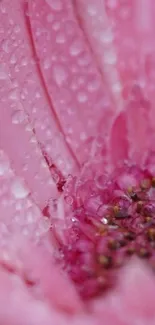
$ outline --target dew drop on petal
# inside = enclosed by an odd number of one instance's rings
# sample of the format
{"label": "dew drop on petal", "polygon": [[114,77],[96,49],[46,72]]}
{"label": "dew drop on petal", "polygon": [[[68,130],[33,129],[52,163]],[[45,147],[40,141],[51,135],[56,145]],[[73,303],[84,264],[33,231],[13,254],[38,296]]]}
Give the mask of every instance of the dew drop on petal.
{"label": "dew drop on petal", "polygon": [[107,4],[109,9],[116,9],[118,5],[118,0],[108,0],[108,3]]}
{"label": "dew drop on petal", "polygon": [[61,86],[66,80],[68,76],[67,72],[63,66],[59,65],[55,65],[53,69],[53,74],[56,82],[58,86]]}
{"label": "dew drop on petal", "polygon": [[63,8],[62,1],[60,0],[46,0],[47,3],[53,10],[58,11],[62,10]]}
{"label": "dew drop on petal", "polygon": [[18,98],[17,90],[15,89],[14,89],[10,91],[9,94],[9,99],[13,100],[17,100]]}
{"label": "dew drop on petal", "polygon": [[87,101],[88,99],[87,94],[83,93],[85,92],[81,92],[79,93],[78,93],[77,97],[79,102],[82,103],[88,102]]}
{"label": "dew drop on petal", "polygon": [[100,34],[100,39],[103,43],[107,44],[112,42],[114,38],[114,36],[111,30],[107,30],[106,32]]}
{"label": "dew drop on petal", "polygon": [[104,63],[107,64],[113,65],[116,64],[117,60],[117,56],[116,56],[115,52],[111,51],[106,51],[104,54]]}
{"label": "dew drop on petal", "polygon": [[8,172],[10,165],[9,167],[9,162],[6,160],[2,161],[4,160],[0,160],[0,176],[2,176]]}
{"label": "dew drop on petal", "polygon": [[88,6],[87,10],[89,15],[93,17],[94,16],[97,14],[97,9],[95,5],[88,5]]}
{"label": "dew drop on petal", "polygon": [[27,58],[25,56],[23,59],[22,57],[21,64],[23,66],[27,66],[28,62]]}
{"label": "dew drop on petal", "polygon": [[19,25],[16,25],[14,28],[14,31],[17,35],[20,31],[21,30]]}
{"label": "dew drop on petal", "polygon": [[52,27],[54,31],[58,31],[59,30],[61,25],[59,21],[58,23],[57,21],[53,23]]}
{"label": "dew drop on petal", "polygon": [[80,54],[82,52],[83,48],[83,44],[80,42],[82,41],[77,40],[73,41],[73,42],[70,47],[70,53],[72,56],[76,56]]}
{"label": "dew drop on petal", "polygon": [[58,33],[60,34],[57,34],[56,38],[56,42],[59,44],[64,44],[66,40],[65,35],[62,33]]}
{"label": "dew drop on petal", "polygon": [[89,92],[91,92],[95,91],[99,88],[100,84],[98,80],[93,80],[89,82],[87,86]]}
{"label": "dew drop on petal", "polygon": [[39,223],[39,229],[40,235],[41,233],[45,233],[50,229],[51,225],[51,222],[49,218],[47,217],[45,217],[41,219]]}
{"label": "dew drop on petal", "polygon": [[45,70],[48,70],[51,66],[51,60],[49,59],[45,59],[43,63],[43,66]]}
{"label": "dew drop on petal", "polygon": [[8,78],[8,77],[7,73],[6,73],[1,65],[0,66],[0,80],[4,80]]}
{"label": "dew drop on petal", "polygon": [[17,61],[17,59],[15,55],[13,54],[10,58],[10,63],[14,65]]}
{"label": "dew drop on petal", "polygon": [[5,53],[9,53],[10,52],[9,45],[9,41],[8,40],[4,40],[2,43],[2,48]]}
{"label": "dew drop on petal", "polygon": [[12,115],[12,123],[15,124],[19,124],[26,120],[26,115],[24,111],[20,110],[16,110]]}
{"label": "dew drop on petal", "polygon": [[20,180],[16,179],[11,185],[11,191],[15,198],[17,199],[21,199],[25,198],[29,195],[29,191],[27,187]]}
{"label": "dew drop on petal", "polygon": [[47,18],[47,22],[50,22],[48,23],[53,22],[54,16],[50,13],[49,15],[48,13],[46,20]]}

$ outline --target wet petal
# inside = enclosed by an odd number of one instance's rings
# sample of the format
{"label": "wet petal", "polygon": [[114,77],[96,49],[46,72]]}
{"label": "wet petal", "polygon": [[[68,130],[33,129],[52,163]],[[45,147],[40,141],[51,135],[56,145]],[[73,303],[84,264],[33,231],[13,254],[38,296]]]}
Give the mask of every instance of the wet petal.
{"label": "wet petal", "polygon": [[32,30],[33,38],[43,77],[50,97],[63,129],[66,139],[80,163],[84,162],[88,157],[92,138],[99,133],[105,135],[105,130],[104,125],[106,116],[111,108],[112,104],[111,94],[109,95],[105,81],[103,77],[100,73],[99,68],[92,55],[90,47],[81,28],[74,8],[71,1],[68,0],[56,2],[40,0],[38,1],[29,1],[30,18]]}
{"label": "wet petal", "polygon": [[0,234],[1,238],[0,243],[0,247],[7,245],[7,241],[11,241],[10,235],[16,233],[21,235],[35,239],[39,238],[45,233],[43,232],[39,233],[42,217],[41,211],[39,209],[31,199],[30,196],[30,191],[26,184],[24,180],[15,175],[12,169],[9,161],[5,153],[1,149],[0,154],[0,181],[1,185],[0,192],[0,221],[1,225]]}
{"label": "wet petal", "polygon": [[[14,89],[13,85],[10,79],[8,71],[1,66],[1,71],[5,74],[5,78],[0,79],[0,104],[1,108],[0,115],[1,113],[0,126],[0,147],[5,150],[9,157],[17,174],[25,179],[31,192],[33,197],[40,206],[44,207],[49,198],[57,196],[57,189],[55,184],[51,177],[50,172],[39,147],[38,143],[32,128],[26,115],[25,114],[23,107],[18,96],[18,89]],[[42,190],[45,185],[46,190]]]}
{"label": "wet petal", "polygon": [[[29,120],[36,135],[39,144],[50,165],[55,164],[59,170],[61,170],[62,174],[66,176],[71,172],[76,173],[77,169],[77,165],[70,151],[67,146],[63,136],[61,133],[61,128],[53,110],[52,104],[46,91],[39,69],[34,51],[30,33],[30,29],[26,4],[24,0],[15,0],[13,4],[6,0],[4,5],[2,2],[0,9],[0,30],[1,28],[0,39],[1,47],[0,62],[4,62],[7,67],[9,75],[13,83],[14,93],[18,90],[18,99],[21,103],[25,112],[27,113]],[[18,115],[18,106],[14,108],[15,114],[14,118],[14,123],[19,124],[21,119],[20,111]],[[7,91],[9,94],[9,88]]]}
{"label": "wet petal", "polygon": [[[95,56],[98,62],[103,75],[105,76],[115,103],[115,111],[111,116],[111,121],[110,128],[112,128],[112,133],[111,150],[116,154],[116,149],[115,145],[117,142],[119,147],[117,151],[118,160],[125,159],[129,157],[138,163],[144,161],[146,157],[145,154],[154,142],[154,133],[152,129],[153,122],[149,119],[155,115],[151,106],[151,97],[150,92],[148,98],[148,92],[150,81],[148,84],[148,75],[145,66],[147,64],[149,52],[153,55],[154,42],[153,37],[154,22],[153,21],[153,13],[155,9],[153,1],[148,2],[130,1],[123,2],[119,1],[99,1],[91,0],[87,1],[81,0],[75,2],[82,24],[93,50]],[[125,111],[124,117],[123,130],[119,122],[122,118],[120,112]],[[139,92],[135,93],[134,88],[139,88]],[[107,132],[111,131],[106,123]],[[116,133],[116,128],[120,131]],[[122,146],[122,152],[119,151]],[[115,162],[117,160],[115,155]],[[120,114],[119,118],[116,117]]]}

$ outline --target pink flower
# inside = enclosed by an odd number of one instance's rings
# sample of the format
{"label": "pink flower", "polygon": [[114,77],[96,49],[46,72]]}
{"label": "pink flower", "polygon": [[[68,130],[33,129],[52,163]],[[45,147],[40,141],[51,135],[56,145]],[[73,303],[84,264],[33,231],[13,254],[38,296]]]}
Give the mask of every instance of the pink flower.
{"label": "pink flower", "polygon": [[155,226],[154,222],[155,208],[154,97],[154,56],[155,52],[154,39],[154,23],[155,5],[153,0],[86,0],[12,0],[0,0],[0,106],[1,110],[0,129],[0,301],[0,325],[52,325],[84,324],[93,325],[109,324],[122,325],[153,325],[155,321],[154,301],[155,297]]}

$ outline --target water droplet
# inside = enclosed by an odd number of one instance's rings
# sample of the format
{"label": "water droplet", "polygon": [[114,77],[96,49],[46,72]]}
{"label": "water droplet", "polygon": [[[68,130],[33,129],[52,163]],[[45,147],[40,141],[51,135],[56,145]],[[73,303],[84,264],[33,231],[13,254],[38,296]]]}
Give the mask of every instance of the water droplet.
{"label": "water droplet", "polygon": [[24,57],[21,61],[21,65],[23,66],[27,66],[28,62],[26,57]]}
{"label": "water droplet", "polygon": [[122,84],[118,81],[116,82],[112,85],[112,90],[116,93],[118,93],[122,91]]}
{"label": "water droplet", "polygon": [[37,143],[37,140],[35,136],[32,136],[30,140],[30,143]]}
{"label": "water droplet", "polygon": [[95,91],[99,88],[100,84],[99,80],[95,80],[95,79],[91,81],[90,81],[87,86],[87,89],[91,92]]}
{"label": "water droplet", "polygon": [[10,166],[9,165],[9,161],[8,161],[4,159],[5,160],[0,160],[0,176],[2,176],[6,173],[8,172]]}
{"label": "water droplet", "polygon": [[26,164],[24,165],[23,166],[23,170],[24,172],[28,171],[28,165]]}
{"label": "water droplet", "polygon": [[118,0],[108,0],[108,3],[107,4],[109,9],[116,9],[118,5]]}
{"label": "water droplet", "polygon": [[40,97],[41,99],[41,95],[39,91],[36,91],[35,96],[35,98],[39,99]]}
{"label": "water droplet", "polygon": [[73,128],[72,127],[68,127],[67,129],[67,133],[70,135],[73,134]]}
{"label": "water droplet", "polygon": [[17,90],[15,89],[13,90],[11,90],[9,94],[9,98],[13,100],[17,100],[18,98]]}
{"label": "water droplet", "polygon": [[117,63],[117,56],[115,52],[113,51],[107,51],[105,52],[103,58],[104,56],[104,63],[107,64],[113,65]]}
{"label": "water droplet", "polygon": [[90,64],[91,63],[91,59],[89,55],[87,54],[83,54],[85,55],[81,55],[83,56],[78,59],[78,64],[81,66],[86,66]]}
{"label": "water droplet", "polygon": [[82,92],[78,93],[77,97],[79,102],[81,103],[85,103],[88,99],[87,94],[83,93],[85,92]]}
{"label": "water droplet", "polygon": [[15,124],[19,124],[26,120],[26,115],[24,111],[22,110],[17,110],[13,113],[12,118],[12,123]]}
{"label": "water droplet", "polygon": [[22,210],[22,202],[17,202],[15,206],[16,211],[18,211]]}
{"label": "water droplet", "polygon": [[12,82],[13,88],[18,88],[19,86],[19,84],[17,80],[16,79],[12,79]]}
{"label": "water droplet", "polygon": [[37,221],[36,215],[36,213],[35,209],[30,208],[27,213],[26,218],[28,223],[31,224],[35,224],[33,223]]}
{"label": "water droplet", "polygon": [[47,18],[47,22],[49,22],[49,23],[53,21],[54,17],[51,13],[49,15],[48,13],[46,20]]}
{"label": "water droplet", "polygon": [[97,7],[96,9],[95,5],[88,5],[88,6],[87,10],[89,15],[91,16],[95,16],[97,13]]}
{"label": "water droplet", "polygon": [[99,37],[101,41],[101,42],[106,43],[107,43],[107,44],[112,42],[114,40],[114,36],[111,30],[109,30],[111,29],[107,30],[103,33],[100,33]]}
{"label": "water droplet", "polygon": [[52,138],[52,134],[51,129],[47,129],[46,132],[47,137]]}
{"label": "water droplet", "polygon": [[73,201],[73,197],[71,196],[67,196],[65,199],[65,200],[68,205],[72,205],[74,200]]}
{"label": "water droplet", "polygon": [[42,32],[40,28],[37,28],[35,33],[37,37],[41,35],[41,31]]}
{"label": "water droplet", "polygon": [[2,43],[2,48],[5,53],[9,53],[10,52],[9,47],[9,41],[8,40],[4,40]]}
{"label": "water droplet", "polygon": [[82,52],[83,48],[83,42],[82,44],[81,40],[76,40],[75,42],[74,40],[70,47],[70,53],[72,56],[76,56],[80,54]]}
{"label": "water droplet", "polygon": [[14,32],[17,33],[21,32],[20,31],[20,26],[18,25],[17,24],[14,28]]}
{"label": "water droplet", "polygon": [[0,5],[0,9],[3,14],[6,13],[6,8],[2,2]]}
{"label": "water droplet", "polygon": [[27,124],[25,128],[26,131],[31,132],[32,132],[32,128],[30,124]]}
{"label": "water droplet", "polygon": [[20,71],[18,63],[15,67],[15,72],[19,72]]}
{"label": "water droplet", "polygon": [[11,191],[15,198],[18,199],[22,199],[26,198],[29,194],[29,192],[28,188],[25,187],[24,183],[22,183],[22,181],[18,179],[17,179],[12,183],[11,187]]}
{"label": "water droplet", "polygon": [[85,132],[81,132],[80,134],[80,138],[83,142],[84,141],[87,139],[87,134]]}
{"label": "water droplet", "polygon": [[53,30],[58,31],[60,28],[60,22],[54,22],[52,26]]}
{"label": "water droplet", "polygon": [[36,114],[37,110],[37,108],[35,107],[32,108],[32,113],[35,114]]}
{"label": "water droplet", "polygon": [[49,4],[49,5],[53,10],[58,11],[62,10],[63,6],[62,5],[62,1],[60,0],[46,0],[47,4]]}
{"label": "water droplet", "polygon": [[47,165],[45,161],[43,159],[41,162],[41,167],[43,168],[47,168]]}
{"label": "water droplet", "polygon": [[48,217],[44,217],[43,219],[42,217],[39,223],[39,230],[40,234],[45,233],[50,229],[51,225],[50,219]]}
{"label": "water droplet", "polygon": [[15,64],[17,61],[17,59],[15,55],[13,54],[10,58],[10,62],[11,64]]}
{"label": "water droplet", "polygon": [[62,33],[58,33],[60,34],[57,34],[56,38],[56,42],[59,44],[61,44],[65,43],[66,39],[64,34]]}
{"label": "water droplet", "polygon": [[45,70],[48,70],[51,66],[51,60],[49,59],[45,59],[43,63],[43,66]]}
{"label": "water droplet", "polygon": [[101,221],[102,223],[106,225],[107,223],[108,225],[108,220],[106,218],[102,218]]}
{"label": "water droplet", "polygon": [[8,76],[6,72],[4,70],[2,66],[0,66],[0,80],[4,80],[8,78]]}
{"label": "water droplet", "polygon": [[61,65],[55,65],[53,69],[53,72],[55,80],[58,86],[61,86],[66,80],[68,76],[68,74],[65,68]]}

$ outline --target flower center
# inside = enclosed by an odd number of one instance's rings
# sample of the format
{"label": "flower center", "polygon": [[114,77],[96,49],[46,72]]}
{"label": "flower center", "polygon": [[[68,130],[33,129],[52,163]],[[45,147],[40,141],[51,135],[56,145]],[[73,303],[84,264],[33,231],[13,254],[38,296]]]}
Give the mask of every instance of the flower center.
{"label": "flower center", "polygon": [[[74,283],[83,299],[88,299],[101,294],[112,286],[115,282],[119,268],[123,265],[134,255],[142,259],[147,259],[151,266],[155,268],[155,178],[147,171],[141,170],[136,167],[129,167],[131,168],[121,170],[119,173],[103,184],[102,188],[93,188],[92,193],[88,199],[93,198],[100,197],[100,203],[94,212],[87,208],[88,204],[87,199],[79,206],[73,209],[73,217],[69,229],[67,230],[68,244],[62,244],[60,249],[61,251],[61,260],[65,269]],[[83,190],[86,184],[83,184]]]}

